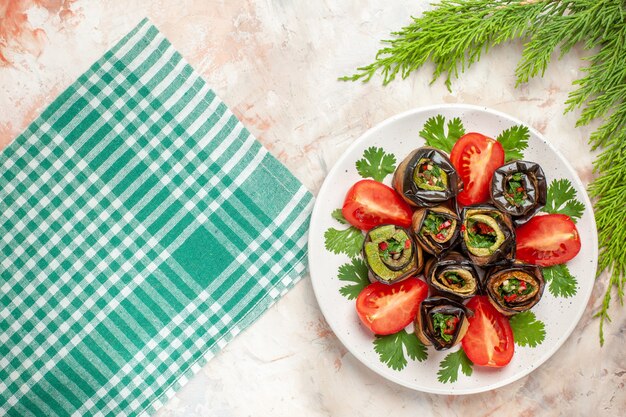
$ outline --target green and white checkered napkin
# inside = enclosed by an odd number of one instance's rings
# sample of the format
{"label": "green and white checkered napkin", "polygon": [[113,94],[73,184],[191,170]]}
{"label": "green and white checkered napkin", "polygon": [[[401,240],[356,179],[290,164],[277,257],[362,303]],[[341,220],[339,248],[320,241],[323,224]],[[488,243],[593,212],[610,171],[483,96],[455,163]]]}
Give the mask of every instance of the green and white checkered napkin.
{"label": "green and white checkered napkin", "polygon": [[145,20],[53,102],[36,121],[0,154],[0,415],[21,416],[74,415],[150,415],[239,332],[251,323],[299,279],[305,270],[306,240],[312,195],[258,143],[153,25]]}

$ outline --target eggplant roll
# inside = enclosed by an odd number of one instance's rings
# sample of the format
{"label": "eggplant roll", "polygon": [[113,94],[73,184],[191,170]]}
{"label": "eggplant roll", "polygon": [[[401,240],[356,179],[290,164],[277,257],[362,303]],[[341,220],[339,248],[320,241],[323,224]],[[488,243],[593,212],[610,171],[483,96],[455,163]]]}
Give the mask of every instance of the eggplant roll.
{"label": "eggplant roll", "polygon": [[466,206],[462,212],[461,241],[462,249],[476,266],[482,266],[496,264],[513,258],[515,250],[515,233],[511,217],[506,213],[501,212],[494,207],[489,205]]}
{"label": "eggplant roll", "polygon": [[464,300],[468,299],[476,295],[479,289],[480,279],[477,271],[472,263],[462,255],[456,252],[451,252],[439,260],[432,258],[425,265],[425,275],[427,283],[430,285],[434,293],[453,298]]}
{"label": "eggplant roll", "polygon": [[366,234],[363,250],[363,256],[369,271],[370,280],[391,284],[420,272],[423,265],[422,250],[413,240],[408,230],[394,225],[382,225],[372,229]]}
{"label": "eggplant roll", "polygon": [[429,147],[422,147],[411,152],[400,164],[394,173],[393,186],[408,204],[419,207],[431,207],[455,197],[462,189],[462,181],[447,155],[439,150]]}
{"label": "eggplant roll", "polygon": [[459,343],[465,335],[469,325],[467,318],[471,312],[462,304],[443,297],[436,296],[425,299],[421,304],[415,322],[415,332],[422,342],[427,345],[433,345],[436,350],[446,350]]}
{"label": "eggplant roll", "polygon": [[441,205],[430,208],[423,208],[419,209],[413,214],[412,221],[412,229],[417,242],[426,252],[437,256],[453,247],[458,242],[460,227],[460,220],[456,213]]}
{"label": "eggplant roll", "polygon": [[513,161],[497,169],[492,178],[490,193],[493,204],[500,210],[511,215],[515,224],[520,225],[526,222],[546,205],[547,189],[547,185],[545,175],[541,167],[536,163],[524,161]]}
{"label": "eggplant roll", "polygon": [[518,263],[513,263],[508,266],[495,267],[488,272],[485,278],[484,287],[491,303],[498,311],[508,316],[524,311],[528,310],[538,303],[542,296],[545,284],[544,278],[540,268],[533,265]]}

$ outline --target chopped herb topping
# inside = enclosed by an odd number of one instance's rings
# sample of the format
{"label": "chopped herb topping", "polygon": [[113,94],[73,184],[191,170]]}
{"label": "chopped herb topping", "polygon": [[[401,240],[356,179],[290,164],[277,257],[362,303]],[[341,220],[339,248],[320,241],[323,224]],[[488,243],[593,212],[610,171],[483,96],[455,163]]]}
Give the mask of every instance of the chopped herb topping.
{"label": "chopped herb topping", "polygon": [[446,271],[448,272],[444,272],[444,277],[448,284],[450,285],[454,285],[460,287],[466,286],[465,285],[465,279],[458,274],[458,273],[451,271]]}
{"label": "chopped herb topping", "polygon": [[424,220],[420,233],[424,235],[427,233],[433,236],[440,241],[444,241],[449,235],[452,230],[452,222],[448,219],[438,214],[433,212],[429,212]]}
{"label": "chopped herb topping", "polygon": [[446,342],[450,342],[451,341],[457,326],[459,320],[456,316],[443,314],[439,313],[435,313],[432,317],[433,323],[433,328],[437,335]]}
{"label": "chopped herb topping", "polygon": [[512,278],[504,281],[498,288],[499,294],[503,297],[506,302],[511,302],[518,298],[521,295],[526,295],[532,292],[534,288],[532,284],[530,284],[525,281],[520,280],[516,278]]}
{"label": "chopped herb topping", "polygon": [[426,190],[441,191],[445,190],[447,185],[447,175],[439,166],[435,164],[429,159],[424,158],[419,161],[413,173],[413,179],[418,188]]}
{"label": "chopped herb topping", "polygon": [[398,241],[393,238],[379,243],[379,252],[382,258],[386,260],[392,259],[397,260],[402,256],[402,252],[406,249],[410,249],[411,245],[411,240],[407,239],[403,242]]}
{"label": "chopped herb topping", "polygon": [[527,192],[523,185],[523,182],[526,178],[526,174],[518,172],[508,178],[507,181],[505,196],[506,200],[511,204],[518,206],[522,205],[527,198]]}
{"label": "chopped herb topping", "polygon": [[468,223],[467,233],[468,239],[468,245],[475,248],[489,248],[495,244],[497,240],[497,235],[494,229],[490,226],[484,223],[470,220],[469,218]]}
{"label": "chopped herb topping", "polygon": [[351,263],[347,263],[340,266],[338,272],[338,280],[351,283],[340,288],[339,293],[349,299],[356,299],[363,288],[370,284],[368,277],[368,270],[366,264],[362,259],[355,257],[351,259]]}

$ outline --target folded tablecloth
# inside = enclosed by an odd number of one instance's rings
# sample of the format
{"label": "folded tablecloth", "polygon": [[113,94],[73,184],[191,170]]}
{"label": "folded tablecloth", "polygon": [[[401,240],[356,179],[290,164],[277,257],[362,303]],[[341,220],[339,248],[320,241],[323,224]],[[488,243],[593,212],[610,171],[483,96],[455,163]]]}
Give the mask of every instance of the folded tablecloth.
{"label": "folded tablecloth", "polygon": [[25,416],[72,415],[150,415],[215,354],[287,291],[304,274],[307,230],[313,196],[260,145],[155,27],[145,19],[53,102],[15,141],[0,153],[0,415]]}

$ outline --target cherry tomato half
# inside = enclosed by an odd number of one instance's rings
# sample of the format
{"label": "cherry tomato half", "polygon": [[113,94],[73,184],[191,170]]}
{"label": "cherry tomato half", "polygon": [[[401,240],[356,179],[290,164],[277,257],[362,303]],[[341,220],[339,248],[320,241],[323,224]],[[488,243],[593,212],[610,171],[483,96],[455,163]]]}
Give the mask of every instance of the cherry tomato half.
{"label": "cherry tomato half", "polygon": [[467,307],[475,312],[473,317],[469,317],[469,326],[467,332],[461,342],[463,350],[471,361],[476,365],[492,367],[501,367],[507,365],[512,359],[514,352],[514,344],[513,333],[507,318],[496,310],[491,304],[486,296],[475,296],[468,302]]}
{"label": "cherry tomato half", "polygon": [[406,228],[411,226],[412,220],[412,211],[409,205],[397,194],[395,190],[377,181],[365,179],[355,183],[350,189],[347,194],[343,205],[342,212],[343,216],[349,223],[358,228],[366,231],[383,224],[392,224]]}
{"label": "cherry tomato half", "polygon": [[357,313],[363,324],[377,335],[386,335],[396,333],[404,328],[414,320],[421,302],[428,296],[428,286],[424,281],[412,277],[391,285],[376,282],[369,285],[361,291],[356,302]]}
{"label": "cherry tomato half", "polygon": [[496,169],[503,165],[505,156],[503,147],[498,141],[478,133],[468,133],[459,138],[453,147],[450,157],[452,163],[464,183],[464,189],[458,194],[457,199],[460,204],[464,205],[468,205],[485,202],[490,198],[489,188],[492,177]]}
{"label": "cherry tomato half", "polygon": [[516,258],[527,263],[543,266],[550,266],[564,263],[575,257],[581,249],[581,243],[579,234],[575,225],[569,216],[561,214],[549,214],[536,216],[523,225],[516,229]]}

